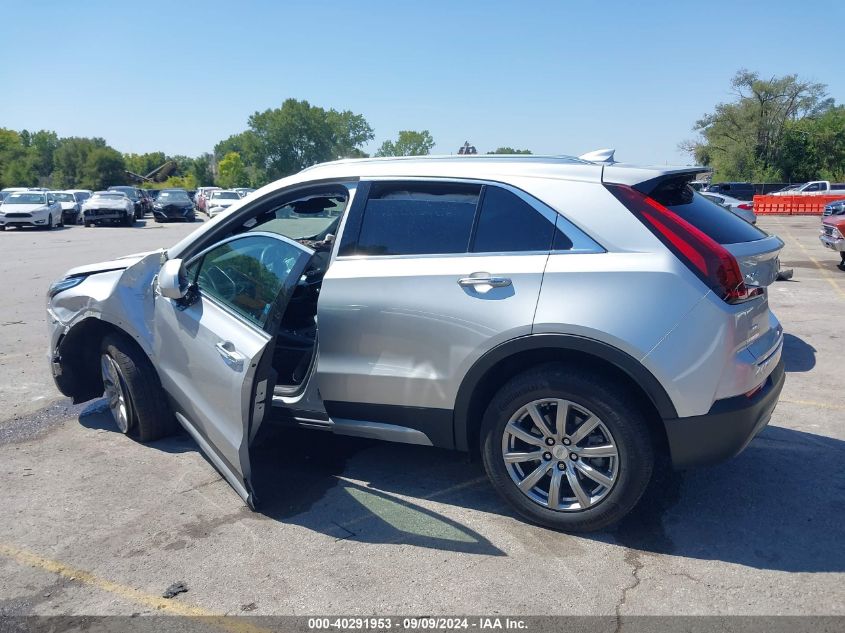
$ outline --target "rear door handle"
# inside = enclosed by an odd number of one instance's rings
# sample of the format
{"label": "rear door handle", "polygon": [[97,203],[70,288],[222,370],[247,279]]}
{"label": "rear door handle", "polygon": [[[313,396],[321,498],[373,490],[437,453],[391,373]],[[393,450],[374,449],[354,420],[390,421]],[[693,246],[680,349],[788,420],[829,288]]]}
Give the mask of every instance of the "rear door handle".
{"label": "rear door handle", "polygon": [[245,358],[243,355],[236,351],[234,344],[229,341],[222,341],[217,343],[215,347],[220,355],[228,365],[235,369],[239,370],[242,369]]}
{"label": "rear door handle", "polygon": [[469,277],[460,278],[457,283],[462,287],[470,287],[483,285],[487,285],[493,287],[504,287],[512,285],[512,281],[510,278],[502,277],[492,277],[489,273],[480,272],[476,273],[472,273]]}

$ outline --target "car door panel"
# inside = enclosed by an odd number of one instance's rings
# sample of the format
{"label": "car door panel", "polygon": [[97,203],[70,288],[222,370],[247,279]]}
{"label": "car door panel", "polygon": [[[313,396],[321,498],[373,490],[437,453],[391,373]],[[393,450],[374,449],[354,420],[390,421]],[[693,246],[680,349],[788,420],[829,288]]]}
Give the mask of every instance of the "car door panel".
{"label": "car door panel", "polygon": [[[268,309],[267,325],[262,327],[200,287],[197,299],[191,302],[169,299],[156,293],[154,346],[161,382],[171,401],[178,418],[241,497],[254,509],[257,502],[250,480],[249,443],[254,439],[263,417],[263,409],[272,391],[274,376],[271,363],[277,318],[284,310],[293,288],[299,279],[313,252],[291,240],[278,235],[254,234],[272,243],[281,242],[296,261],[286,264],[281,289],[273,288],[272,310]],[[212,252],[227,242],[235,243],[246,236],[242,235],[209,248],[206,252]],[[196,258],[206,257],[204,252]]]}
{"label": "car door panel", "polygon": [[[333,401],[378,403],[409,407],[452,409],[462,374],[485,352],[503,341],[530,333],[547,254],[526,255],[474,255],[397,258],[336,258],[324,279],[318,310],[320,334],[320,355],[317,369],[320,391],[330,416]],[[509,281],[506,285],[463,285],[458,282],[480,272]]]}

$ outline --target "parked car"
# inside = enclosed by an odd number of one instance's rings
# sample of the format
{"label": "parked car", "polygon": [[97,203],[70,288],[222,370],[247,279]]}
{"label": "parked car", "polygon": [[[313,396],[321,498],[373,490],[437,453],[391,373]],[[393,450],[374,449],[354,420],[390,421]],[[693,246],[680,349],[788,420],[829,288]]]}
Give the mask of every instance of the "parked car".
{"label": "parked car", "polygon": [[69,191],[54,191],[50,192],[60,205],[62,210],[62,222],[65,224],[77,224],[79,220],[80,216],[81,207],[73,193]]}
{"label": "parked car", "polygon": [[192,222],[196,220],[194,207],[186,191],[182,189],[166,189],[161,191],[153,207],[153,215],[156,222],[178,219]]}
{"label": "parked car", "polygon": [[811,181],[806,183],[791,185],[779,191],[773,193],[770,195],[845,195],[845,183],[832,183],[829,181]]}
{"label": "parked car", "polygon": [[845,198],[840,200],[835,200],[829,203],[824,207],[823,212],[823,216],[826,217],[832,215],[841,215],[845,214]]}
{"label": "parked car", "polygon": [[823,246],[840,254],[840,267],[845,266],[845,215],[841,212],[825,215],[822,219],[822,226],[819,237]]}
{"label": "parked car", "polygon": [[756,215],[753,210],[753,202],[740,200],[723,194],[718,194],[707,192],[701,192],[704,197],[724,207],[742,219],[752,224],[756,224]]}
{"label": "parked car", "polygon": [[136,218],[142,218],[146,215],[147,211],[151,211],[152,203],[143,193],[141,189],[131,186],[110,186],[107,191],[115,191],[122,192],[133,202]]}
{"label": "parked car", "polygon": [[83,223],[85,227],[107,223],[117,223],[132,227],[136,219],[136,204],[121,190],[111,190],[95,192],[83,205],[82,209]]}
{"label": "parked car", "polygon": [[0,205],[0,230],[13,227],[35,226],[50,230],[55,226],[63,226],[62,210],[60,205],[51,192],[25,190],[25,191],[10,191]]}
{"label": "parked car", "polygon": [[200,187],[197,191],[195,202],[198,210],[207,214],[207,202],[211,192],[215,190],[220,190],[220,187]]}
{"label": "parked car", "polygon": [[716,194],[723,194],[740,200],[747,201],[752,200],[755,193],[755,189],[753,184],[748,182],[720,182],[711,184],[703,191]]}
{"label": "parked car", "polygon": [[263,423],[294,424],[341,434],[479,452],[492,485],[524,518],[557,529],[581,531],[606,527],[630,512],[641,496],[661,455],[683,468],[729,458],[742,450],[767,423],[784,383],[782,327],[769,309],[766,287],[776,278],[783,243],[695,193],[687,184],[701,168],[640,168],[563,158],[505,157],[348,160],[315,166],[277,182],[168,249],[75,268],[49,288],[52,373],[61,392],[79,402],[105,394],[119,430],[144,442],[169,434],[178,420],[251,508],[258,503],[250,474],[250,449]]}
{"label": "parked car", "polygon": [[90,190],[78,189],[69,189],[67,191],[73,194],[76,200],[80,207],[80,214],[82,205],[94,192]]}
{"label": "parked car", "polygon": [[210,218],[229,209],[229,207],[240,200],[241,198],[237,191],[231,190],[221,190],[209,191],[209,196],[206,202],[206,212]]}
{"label": "parked car", "polygon": [[240,188],[233,188],[233,191],[237,192],[241,198],[245,197],[251,193],[255,191],[255,190],[256,189],[252,188],[238,187]]}

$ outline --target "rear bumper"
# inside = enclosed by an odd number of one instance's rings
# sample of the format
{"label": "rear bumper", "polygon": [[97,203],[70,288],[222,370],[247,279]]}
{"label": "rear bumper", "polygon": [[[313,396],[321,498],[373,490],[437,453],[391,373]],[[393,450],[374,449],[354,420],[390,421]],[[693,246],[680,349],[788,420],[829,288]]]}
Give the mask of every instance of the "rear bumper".
{"label": "rear bumper", "polygon": [[785,379],[784,364],[782,359],[769,376],[763,388],[750,398],[743,395],[716,401],[707,414],[696,416],[664,420],[673,466],[678,469],[715,463],[738,455],[768,423],[782,390]]}

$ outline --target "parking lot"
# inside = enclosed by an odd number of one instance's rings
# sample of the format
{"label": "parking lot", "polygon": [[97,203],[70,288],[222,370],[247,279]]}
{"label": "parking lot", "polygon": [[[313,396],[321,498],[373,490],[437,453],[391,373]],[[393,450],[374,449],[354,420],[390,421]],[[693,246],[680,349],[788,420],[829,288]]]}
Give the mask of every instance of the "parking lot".
{"label": "parking lot", "polygon": [[[817,217],[765,217],[759,226],[784,238],[783,266],[794,268],[794,279],[772,285],[769,299],[785,330],[786,385],[770,425],[740,457],[716,467],[657,478],[638,509],[614,530],[586,536],[567,535],[532,526],[516,518],[486,483],[481,465],[462,454],[420,447],[336,437],[317,431],[275,431],[255,452],[254,478],[263,505],[252,513],[185,435],[146,446],[118,434],[102,401],[73,406],[55,390],[48,367],[44,296],[48,284],[70,266],[173,244],[197,225],[140,223],[134,228],[111,227],[8,231],[0,236],[5,284],[0,310],[0,614],[405,614],[449,613],[617,615],[642,614],[845,614],[845,549],[842,544],[845,509],[845,407],[838,384],[843,342],[839,318],[845,309],[845,273],[837,268],[839,256],[820,247]],[[175,581],[186,582],[188,592],[166,601],[160,593]]]}

